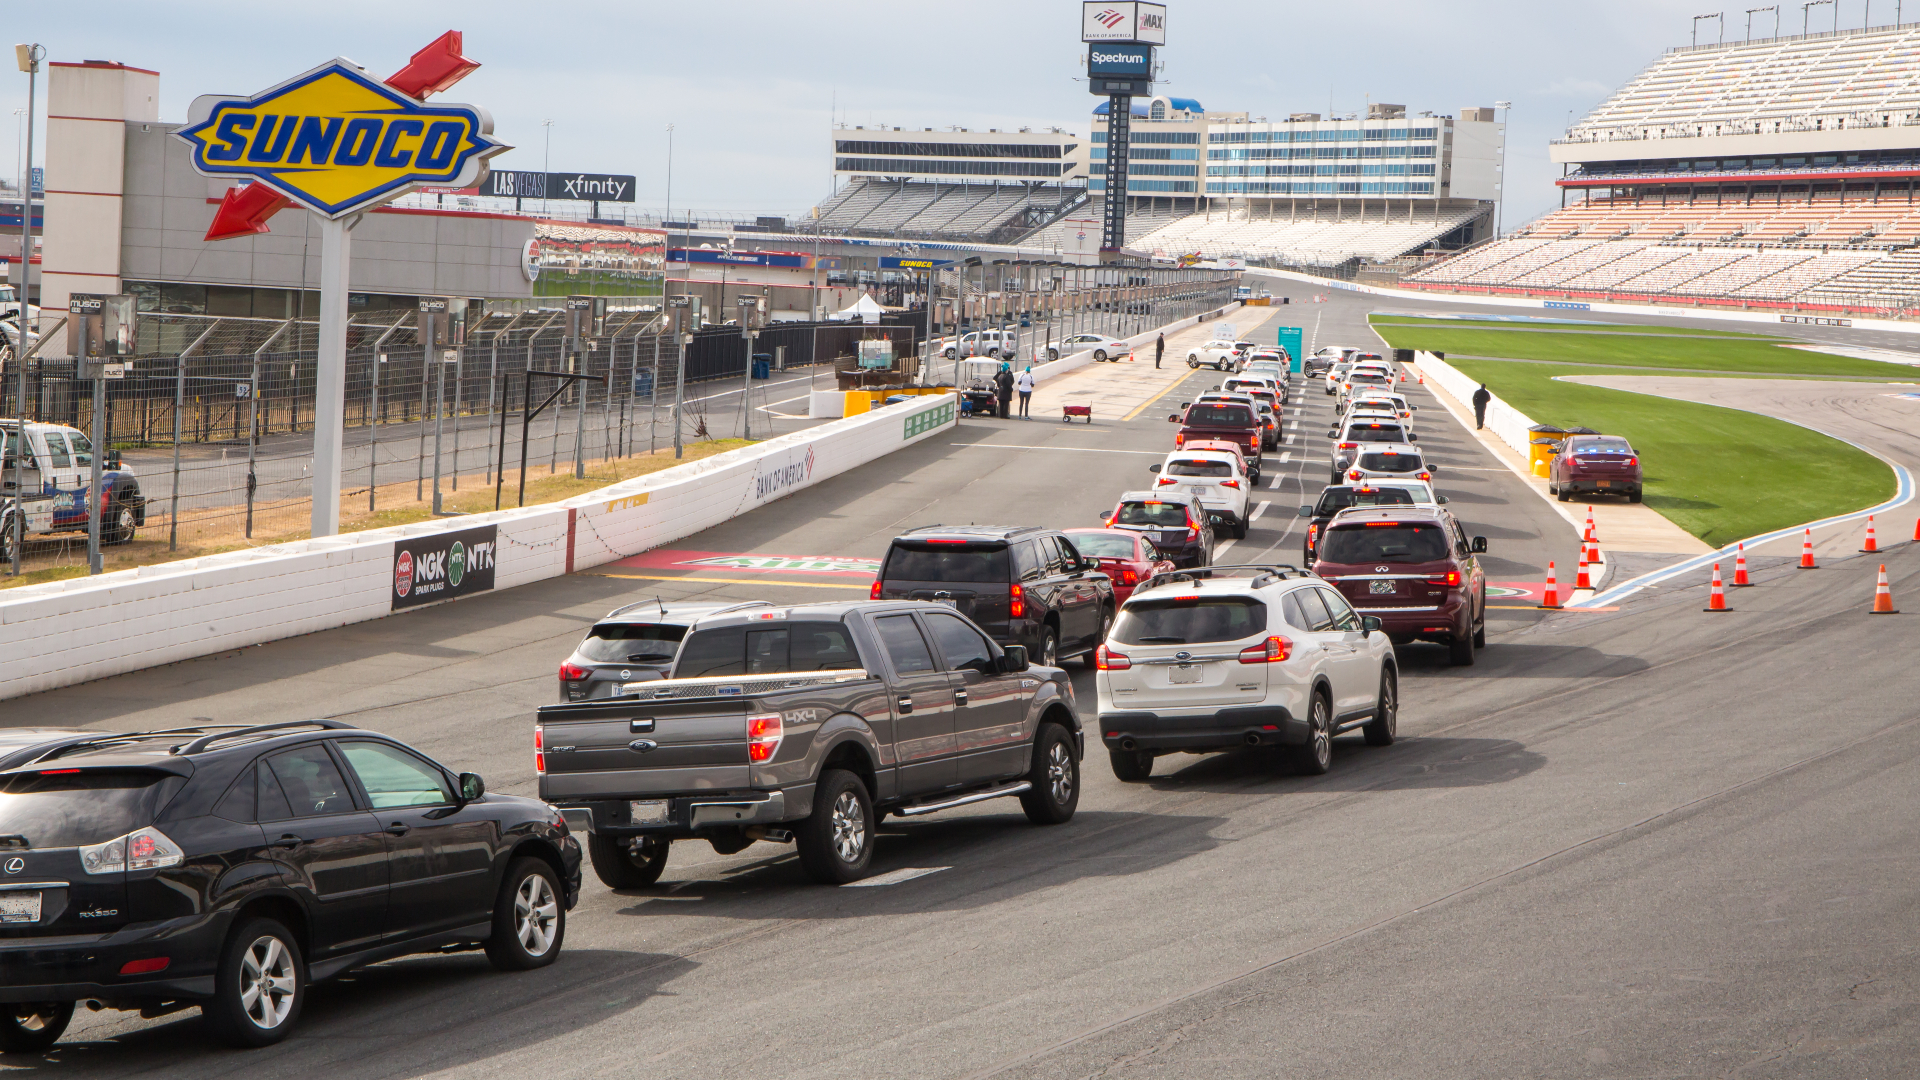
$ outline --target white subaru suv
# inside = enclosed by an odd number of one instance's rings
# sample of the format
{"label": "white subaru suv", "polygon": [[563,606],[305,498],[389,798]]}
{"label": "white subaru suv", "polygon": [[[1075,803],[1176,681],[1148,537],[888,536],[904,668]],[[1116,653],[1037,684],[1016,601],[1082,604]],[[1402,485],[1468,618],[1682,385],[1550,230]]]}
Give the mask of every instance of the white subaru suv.
{"label": "white subaru suv", "polygon": [[1243,462],[1238,453],[1212,450],[1177,450],[1168,454],[1164,462],[1147,466],[1149,470],[1159,474],[1156,489],[1170,488],[1196,496],[1211,521],[1217,521],[1221,535],[1236,539],[1246,538],[1249,521],[1248,510],[1250,482],[1244,471]]}
{"label": "white subaru suv", "polygon": [[1126,782],[1147,779],[1159,754],[1216,752],[1247,746],[1284,747],[1302,773],[1323,774],[1331,765],[1331,738],[1361,728],[1369,745],[1384,746],[1394,742],[1397,726],[1397,673],[1394,650],[1376,618],[1359,616],[1334,587],[1311,573],[1276,565],[1220,566],[1154,575],[1133,592],[1095,658],[1099,727],[1117,777]]}

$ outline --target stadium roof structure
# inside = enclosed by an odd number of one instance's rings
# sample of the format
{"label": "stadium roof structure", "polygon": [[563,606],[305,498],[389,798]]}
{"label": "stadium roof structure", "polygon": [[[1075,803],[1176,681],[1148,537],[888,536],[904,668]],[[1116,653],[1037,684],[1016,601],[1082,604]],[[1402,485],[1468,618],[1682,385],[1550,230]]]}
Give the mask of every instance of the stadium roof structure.
{"label": "stadium roof structure", "polygon": [[[1205,112],[1204,107],[1196,99],[1176,97],[1168,97],[1168,101],[1171,109],[1198,114]],[[1131,99],[1131,116],[1147,117],[1151,98],[1135,97]],[[1093,109],[1093,115],[1104,116],[1109,113],[1109,102],[1103,101]]]}
{"label": "stadium roof structure", "polygon": [[1920,24],[1670,49],[1570,129],[1551,149],[1553,161],[1571,162],[1912,148],[1920,145]]}

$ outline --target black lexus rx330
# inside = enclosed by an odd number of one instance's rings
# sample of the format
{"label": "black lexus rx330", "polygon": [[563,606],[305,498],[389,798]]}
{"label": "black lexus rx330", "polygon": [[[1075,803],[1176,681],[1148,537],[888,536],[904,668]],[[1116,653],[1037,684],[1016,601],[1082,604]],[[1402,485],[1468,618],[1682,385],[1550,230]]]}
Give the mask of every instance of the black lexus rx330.
{"label": "black lexus rx330", "polygon": [[242,1047],[276,1043],[295,1025],[309,984],[369,963],[418,952],[482,947],[500,970],[524,970],[553,963],[563,943],[566,912],[579,898],[581,849],[556,810],[540,800],[488,793],[479,775],[455,772],[393,739],[334,721],[133,733],[67,732],[36,741],[0,740],[0,1052],[37,1052],[58,1040],[78,1004],[157,1015],[198,1005],[217,1036]]}

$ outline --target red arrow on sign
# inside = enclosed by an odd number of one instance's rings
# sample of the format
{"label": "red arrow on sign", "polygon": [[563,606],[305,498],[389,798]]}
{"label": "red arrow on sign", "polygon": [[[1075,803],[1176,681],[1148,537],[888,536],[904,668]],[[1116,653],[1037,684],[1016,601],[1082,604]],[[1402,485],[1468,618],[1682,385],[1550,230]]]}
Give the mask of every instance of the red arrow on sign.
{"label": "red arrow on sign", "polygon": [[290,200],[264,183],[255,182],[247,185],[230,188],[223,198],[204,238],[207,242],[269,232],[267,221],[276,213],[290,205]]}
{"label": "red arrow on sign", "polygon": [[411,96],[422,99],[447,89],[478,68],[480,64],[462,56],[463,33],[451,29],[413,55],[406,67],[386,80],[387,84]]}

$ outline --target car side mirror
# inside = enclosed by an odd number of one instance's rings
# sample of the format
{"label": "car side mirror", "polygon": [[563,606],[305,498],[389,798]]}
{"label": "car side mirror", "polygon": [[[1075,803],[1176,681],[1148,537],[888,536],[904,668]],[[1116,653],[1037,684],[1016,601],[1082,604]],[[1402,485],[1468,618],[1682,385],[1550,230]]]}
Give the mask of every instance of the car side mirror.
{"label": "car side mirror", "polygon": [[1335,430],[1329,430],[1326,434],[1328,438],[1336,438],[1339,433]]}
{"label": "car side mirror", "polygon": [[464,802],[470,802],[475,801],[483,797],[486,791],[484,779],[478,774],[470,772],[464,772],[459,775],[460,798]]}
{"label": "car side mirror", "polygon": [[1418,411],[1419,406],[1410,404],[1408,406],[1409,411]]}
{"label": "car side mirror", "polygon": [[1407,436],[1409,442],[1418,442],[1418,435],[1414,433],[1408,433]]}
{"label": "car side mirror", "polygon": [[1027,671],[1030,665],[1026,648],[1021,645],[1004,646],[1000,666],[1003,673],[1017,673]]}
{"label": "car side mirror", "polygon": [[1476,553],[1484,553],[1488,551],[1488,543],[1486,537],[1482,536],[1477,536],[1472,538],[1471,545],[1471,550]]}
{"label": "car side mirror", "polygon": [[1441,495],[1436,495],[1436,504],[1441,505],[1446,505],[1449,501],[1448,497]]}
{"label": "car side mirror", "polygon": [[1362,616],[1361,621],[1362,632],[1369,634],[1382,630],[1383,624],[1381,619],[1375,616]]}
{"label": "car side mirror", "polygon": [[1313,516],[1313,505],[1300,505],[1297,509],[1297,516],[1305,518]]}
{"label": "car side mirror", "polygon": [[1161,471],[1162,465],[1159,463],[1153,463],[1148,466],[1149,471],[1157,474]]}
{"label": "car side mirror", "polygon": [[1168,415],[1168,422],[1179,422],[1180,418],[1178,415]]}

